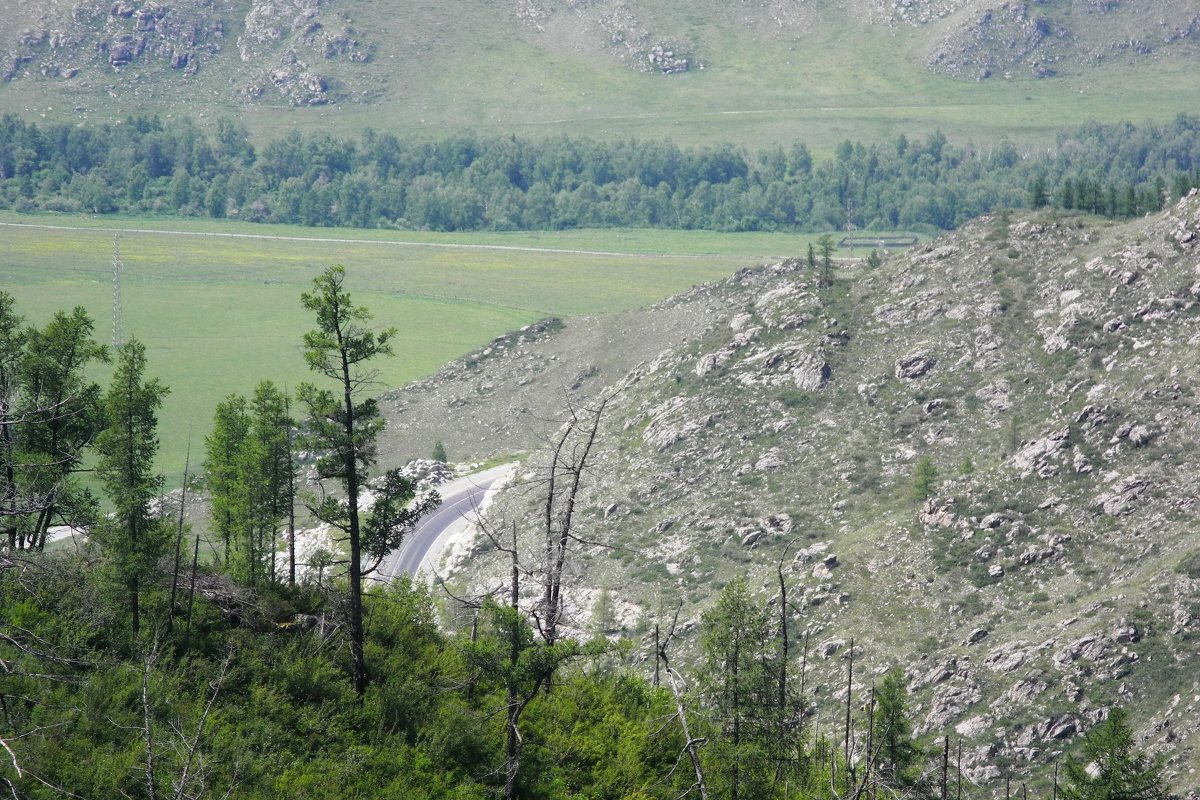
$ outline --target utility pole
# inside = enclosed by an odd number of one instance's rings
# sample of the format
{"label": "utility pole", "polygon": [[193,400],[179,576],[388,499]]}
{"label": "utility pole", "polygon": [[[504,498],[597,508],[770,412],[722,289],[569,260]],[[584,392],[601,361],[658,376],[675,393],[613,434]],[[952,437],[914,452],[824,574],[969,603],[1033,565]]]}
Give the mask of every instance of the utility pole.
{"label": "utility pole", "polygon": [[124,327],[121,284],[121,277],[124,270],[124,266],[120,251],[119,236],[114,236],[113,243],[113,295],[112,318],[112,347],[118,351],[123,347],[125,332]]}

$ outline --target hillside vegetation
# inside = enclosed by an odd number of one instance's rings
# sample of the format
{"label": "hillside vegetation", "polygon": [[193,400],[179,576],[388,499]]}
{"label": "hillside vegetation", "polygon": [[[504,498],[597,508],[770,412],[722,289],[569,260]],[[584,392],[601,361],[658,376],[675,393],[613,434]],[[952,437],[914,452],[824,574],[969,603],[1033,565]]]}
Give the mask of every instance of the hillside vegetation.
{"label": "hillside vegetation", "polygon": [[[613,588],[613,629],[637,636],[681,602],[688,620],[734,577],[745,574],[753,591],[773,593],[781,562],[815,656],[811,686],[825,706],[835,705],[851,639],[863,682],[899,663],[916,695],[917,731],[962,735],[966,774],[995,792],[1008,771],[1044,781],[1060,753],[1113,702],[1131,703],[1150,746],[1177,780],[1194,786],[1200,714],[1195,698],[1197,607],[1195,522],[1197,407],[1192,383],[1200,337],[1200,195],[1194,192],[1164,213],[1116,226],[1054,213],[989,217],[879,266],[831,269],[800,258],[744,271],[637,313],[504,340],[385,400],[399,438],[473,457],[534,447],[528,486],[495,507],[494,529],[540,530],[538,451],[563,415],[563,386],[576,410],[611,391],[579,507],[580,562],[571,579],[579,621]],[[488,586],[508,558],[482,537],[441,566],[461,587]]]}
{"label": "hillside vegetation", "polygon": [[394,0],[306,0],[289,4],[253,0],[36,1],[0,8],[4,107],[38,119],[114,121],[139,112],[176,113],[180,107],[211,118],[241,112],[256,135],[299,126],[355,132],[367,126],[428,137],[449,128],[532,134],[571,132],[613,138],[637,134],[693,142],[727,139],[753,145],[782,143],[801,135],[822,153],[850,134],[874,141],[902,130],[922,137],[936,129],[989,142],[1006,133],[1024,139],[1043,139],[1054,126],[1098,119],[1165,118],[1198,102],[1193,74],[1200,24],[1195,7],[1183,0],[1055,0],[1030,4],[973,0],[861,1],[830,5],[768,0],[743,3],[592,0],[467,0],[449,6]]}
{"label": "hillside vegetation", "polygon": [[[1195,694],[1199,574],[1191,528],[1198,485],[1192,445],[1200,422],[1192,386],[1200,337],[1200,191],[1163,213],[1120,225],[1055,213],[985,219],[901,257],[850,265],[801,258],[754,268],[618,318],[549,321],[514,332],[378,404],[396,437],[434,436],[465,458],[532,448],[520,480],[496,500],[483,532],[439,567],[448,600],[402,581],[365,592],[365,683],[352,694],[343,586],[333,553],[311,558],[294,584],[280,570],[243,572],[246,558],[275,565],[278,554],[239,548],[265,532],[252,525],[196,565],[212,529],[195,538],[153,474],[154,414],[165,387],[145,376],[144,348],[126,343],[110,390],[102,394],[84,375],[88,360],[105,357],[82,310],[27,329],[1,292],[4,455],[6,549],[0,553],[0,780],[16,799],[60,796],[529,798],[834,797],[881,792],[933,799],[962,784],[965,797],[996,796],[1016,782],[1037,793],[1092,798],[1136,786],[1150,800],[1194,789],[1200,710]],[[32,521],[45,498],[62,514],[92,515],[90,535],[42,553]],[[92,440],[116,516],[103,519],[71,473]],[[548,566],[541,517],[553,531],[565,503],[577,517],[559,568]],[[563,616],[549,623],[543,589],[561,578]],[[364,460],[395,467],[387,439]],[[286,410],[266,433],[286,440]],[[547,465],[579,493],[545,481]],[[554,433],[565,400],[574,422]],[[77,357],[54,359],[69,341]]]}

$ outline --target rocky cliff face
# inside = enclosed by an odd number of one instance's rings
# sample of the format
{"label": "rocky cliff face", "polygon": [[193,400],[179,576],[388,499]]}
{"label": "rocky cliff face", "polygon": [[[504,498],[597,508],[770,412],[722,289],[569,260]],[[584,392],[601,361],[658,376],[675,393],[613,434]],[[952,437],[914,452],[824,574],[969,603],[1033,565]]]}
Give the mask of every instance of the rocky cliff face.
{"label": "rocky cliff face", "polygon": [[[863,265],[840,265],[833,283],[797,260],[742,271],[722,284],[701,287],[638,314],[524,332],[389,400],[407,431],[425,430],[459,452],[533,450],[567,397],[596,396],[604,385],[623,385],[609,405],[582,501],[583,539],[572,580],[576,623],[587,624],[590,599],[613,589],[618,627],[633,638],[679,600],[693,617],[732,575],[744,574],[769,598],[781,562],[809,639],[815,696],[830,702],[839,688],[851,639],[863,681],[897,663],[907,667],[920,731],[962,737],[969,778],[994,790],[1010,774],[1044,777],[1052,761],[1114,701],[1131,708],[1149,749],[1165,758],[1177,786],[1196,788],[1200,734],[1200,540],[1196,539],[1200,425],[1200,197],[1194,193],[1163,214],[1115,227],[1076,217],[989,218],[867,271]],[[536,532],[537,456],[532,456],[526,490],[497,505],[497,522]],[[481,539],[455,575],[463,583],[488,584],[489,544]]]}

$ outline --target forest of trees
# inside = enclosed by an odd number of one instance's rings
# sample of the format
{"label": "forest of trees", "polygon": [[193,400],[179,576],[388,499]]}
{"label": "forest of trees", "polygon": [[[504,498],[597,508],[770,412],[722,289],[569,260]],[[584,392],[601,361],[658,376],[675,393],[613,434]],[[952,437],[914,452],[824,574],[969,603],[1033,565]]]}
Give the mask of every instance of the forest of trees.
{"label": "forest of trees", "polygon": [[729,144],[686,150],[666,141],[606,141],[566,137],[539,139],[462,134],[435,141],[405,141],[392,134],[368,131],[356,140],[293,132],[256,149],[244,127],[224,119],[210,135],[188,119],[131,118],[119,125],[36,125],[9,114],[0,119],[0,208],[33,211],[186,215],[312,226],[381,227],[446,231],[642,227],[725,230],[946,230],[998,208],[1058,207],[1117,217],[1145,214],[1200,184],[1200,117],[1182,114],[1166,124],[1092,123],[1061,133],[1052,149],[1024,153],[1009,141],[984,147],[950,142],[939,132],[915,142],[901,135],[891,142],[866,145],[845,140],[828,160],[816,162],[804,142],[754,152]]}
{"label": "forest of trees", "polygon": [[[635,635],[618,640],[566,618],[562,564],[569,557],[575,496],[606,401],[575,409],[552,446],[545,503],[544,553],[525,557],[498,532],[488,533],[513,563],[504,591],[471,599],[439,596],[404,579],[367,588],[361,580],[371,560],[397,545],[429,503],[408,507],[415,486],[395,472],[372,478],[379,421],[373,401],[363,395],[373,358],[388,355],[390,332],[369,330],[370,313],[348,301],[337,266],[326,269],[301,300],[317,325],[303,337],[306,361],[334,390],[307,385],[297,390],[308,418],[292,420],[288,395],[264,381],[249,400],[236,395],[223,400],[206,447],[213,530],[189,532],[182,506],[187,494],[166,503],[155,463],[157,410],[168,388],[149,376],[146,349],[134,339],[112,352],[92,340],[92,323],[81,309],[59,313],[43,328],[25,325],[10,295],[0,291],[0,712],[0,795],[14,798],[495,798],[626,798],[630,800],[905,797],[953,800],[984,794],[962,779],[945,732],[913,737],[903,664],[877,679],[854,673],[859,646],[850,644],[835,686],[815,691],[809,681],[809,646],[787,592],[793,577],[780,560],[777,590],[754,592],[742,577],[731,580],[688,637],[677,636],[679,611],[644,620]],[[1070,800],[1161,799],[1169,794],[1158,765],[1138,753],[1125,713],[1115,708],[1064,763],[1063,782],[1042,789]],[[308,497],[308,511],[348,536],[344,568],[298,574],[275,563],[294,492],[296,440],[315,453],[318,478],[337,480],[343,492]],[[74,548],[46,547],[47,529],[62,522],[88,532]],[[89,450],[110,512],[79,477]],[[88,365],[116,361],[108,391],[88,379]],[[372,508],[356,508],[355,484],[378,493]]]}

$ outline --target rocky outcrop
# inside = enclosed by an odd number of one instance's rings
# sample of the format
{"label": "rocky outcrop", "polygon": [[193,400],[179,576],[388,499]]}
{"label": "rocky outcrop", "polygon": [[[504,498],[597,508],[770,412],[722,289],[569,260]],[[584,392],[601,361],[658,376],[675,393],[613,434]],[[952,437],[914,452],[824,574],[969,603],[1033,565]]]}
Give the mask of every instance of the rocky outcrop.
{"label": "rocky outcrop", "polygon": [[227,22],[223,11],[209,0],[119,0],[115,2],[82,2],[60,17],[46,16],[44,26],[24,31],[17,38],[17,51],[9,56],[3,80],[16,79],[23,64],[36,63],[39,75],[49,78],[72,79],[79,75],[103,70],[111,74],[135,64],[160,65],[187,75],[193,74],[222,49]]}
{"label": "rocky outcrop", "polygon": [[928,351],[921,350],[906,355],[896,361],[895,370],[896,377],[907,380],[911,380],[925,375],[936,365],[937,361]]}
{"label": "rocky outcrop", "polygon": [[1055,63],[1063,57],[1063,43],[1069,39],[1069,31],[1053,22],[1035,5],[1024,2],[1005,2],[981,12],[972,22],[959,28],[938,42],[926,61],[930,69],[954,76],[983,80],[996,75],[1011,77],[1016,69],[1037,77],[1048,77],[1055,74]]}

